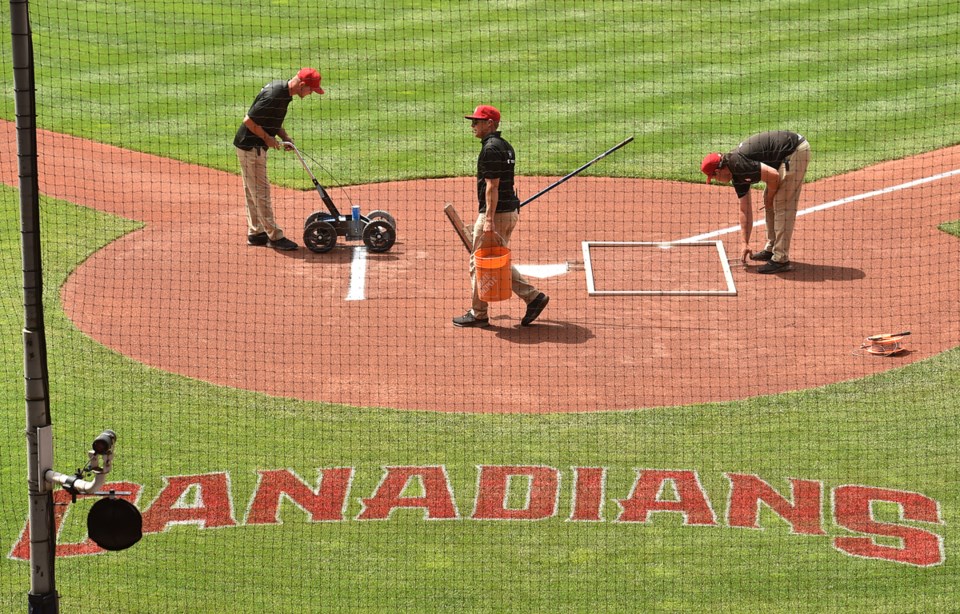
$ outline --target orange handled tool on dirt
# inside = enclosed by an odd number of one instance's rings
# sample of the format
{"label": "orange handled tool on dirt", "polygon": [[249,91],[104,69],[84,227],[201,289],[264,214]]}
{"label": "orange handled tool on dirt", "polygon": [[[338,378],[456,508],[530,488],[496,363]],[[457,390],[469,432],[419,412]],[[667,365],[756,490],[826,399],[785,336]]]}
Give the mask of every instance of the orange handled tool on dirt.
{"label": "orange handled tool on dirt", "polygon": [[910,331],[888,334],[880,334],[866,337],[860,348],[861,350],[870,354],[888,356],[905,351],[900,342],[902,338],[911,335]]}

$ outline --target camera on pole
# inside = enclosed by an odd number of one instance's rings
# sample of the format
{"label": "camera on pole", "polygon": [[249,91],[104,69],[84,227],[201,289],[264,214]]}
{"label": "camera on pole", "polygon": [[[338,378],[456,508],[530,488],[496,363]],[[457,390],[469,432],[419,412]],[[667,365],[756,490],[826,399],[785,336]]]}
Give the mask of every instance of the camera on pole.
{"label": "camera on pole", "polygon": [[114,551],[129,548],[139,541],[142,536],[142,517],[139,511],[132,503],[117,497],[131,493],[102,490],[106,475],[112,470],[117,434],[108,428],[95,438],[87,454],[88,460],[86,465],[72,474],[64,474],[53,470],[53,450],[52,427],[39,428],[39,471],[43,478],[41,487],[59,484],[72,496],[74,503],[79,495],[103,497],[93,505],[87,517],[88,536],[102,549]]}

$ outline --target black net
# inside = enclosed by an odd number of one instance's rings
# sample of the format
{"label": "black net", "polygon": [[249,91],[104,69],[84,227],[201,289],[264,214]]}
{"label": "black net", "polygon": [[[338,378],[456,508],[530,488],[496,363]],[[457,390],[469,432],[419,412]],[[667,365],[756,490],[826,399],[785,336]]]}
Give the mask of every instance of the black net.
{"label": "black net", "polygon": [[[222,3],[149,0],[104,3],[42,0],[30,5],[36,87],[45,319],[56,471],[72,473],[103,428],[117,432],[116,457],[105,483],[143,512],[142,540],[129,549],[106,553],[87,537],[87,514],[97,499],[56,491],[56,584],[63,611],[169,612],[208,611],[949,611],[957,608],[954,532],[960,368],[960,136],[956,56],[960,11],[957,2],[434,2]],[[0,237],[0,389],[5,407],[0,506],[0,610],[21,610],[31,582],[24,432],[23,294],[11,37],[5,34]],[[480,194],[499,211],[478,219]],[[478,244],[473,295],[469,247]]]}

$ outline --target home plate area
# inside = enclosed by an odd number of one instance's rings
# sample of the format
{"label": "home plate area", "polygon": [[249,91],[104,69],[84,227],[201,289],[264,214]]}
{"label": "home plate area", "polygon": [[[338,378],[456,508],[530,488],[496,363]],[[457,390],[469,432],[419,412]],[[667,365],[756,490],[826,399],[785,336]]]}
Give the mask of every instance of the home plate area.
{"label": "home plate area", "polygon": [[592,295],[703,295],[736,296],[736,290],[725,251],[721,240],[680,243],[634,242],[582,242],[588,293]]}

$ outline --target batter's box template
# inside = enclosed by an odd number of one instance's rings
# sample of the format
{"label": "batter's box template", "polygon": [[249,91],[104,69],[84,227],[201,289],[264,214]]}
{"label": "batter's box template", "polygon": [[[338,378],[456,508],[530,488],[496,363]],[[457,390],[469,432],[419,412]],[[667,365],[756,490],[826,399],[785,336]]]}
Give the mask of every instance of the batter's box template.
{"label": "batter's box template", "polygon": [[736,296],[737,292],[723,243],[719,240],[688,242],[609,242],[583,241],[582,247],[588,292],[590,296],[621,295],[684,296]]}

